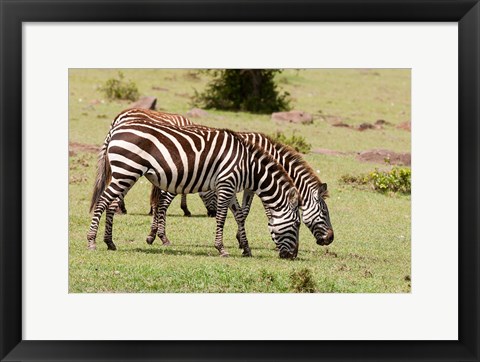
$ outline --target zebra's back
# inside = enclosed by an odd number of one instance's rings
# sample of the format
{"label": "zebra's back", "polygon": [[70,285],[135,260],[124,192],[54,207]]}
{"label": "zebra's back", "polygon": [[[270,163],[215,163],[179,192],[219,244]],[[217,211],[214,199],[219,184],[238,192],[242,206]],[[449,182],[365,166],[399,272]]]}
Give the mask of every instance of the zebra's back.
{"label": "zebra's back", "polygon": [[136,120],[132,121],[124,121],[113,128],[108,148],[108,155],[112,162],[112,173],[117,172],[118,176],[133,173],[139,175],[143,174],[155,185],[166,191],[174,193],[192,193],[215,189],[219,176],[231,174],[242,158],[242,141],[232,131],[192,127],[180,127],[149,122],[148,120]]}
{"label": "zebra's back", "polygon": [[164,112],[155,111],[146,109],[136,108],[131,108],[123,111],[117,115],[111,124],[111,128],[123,123],[131,121],[136,121],[140,120],[149,121],[155,122],[163,124],[169,124],[175,126],[185,126],[194,124],[190,120],[182,115]]}

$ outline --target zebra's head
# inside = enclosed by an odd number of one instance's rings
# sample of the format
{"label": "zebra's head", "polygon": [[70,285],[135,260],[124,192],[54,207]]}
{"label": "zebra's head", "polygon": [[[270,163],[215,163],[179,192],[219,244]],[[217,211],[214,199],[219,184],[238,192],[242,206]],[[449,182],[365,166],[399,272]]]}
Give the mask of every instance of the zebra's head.
{"label": "zebra's head", "polygon": [[296,258],[298,251],[299,225],[300,227],[299,204],[299,196],[297,190],[293,188],[287,192],[287,202],[270,210],[268,220],[268,226],[271,236],[279,251],[280,258],[287,258],[292,259]]}
{"label": "zebra's head", "polygon": [[328,208],[325,199],[328,194],[326,183],[322,183],[317,190],[313,192],[309,200],[307,200],[303,206],[303,212],[302,217],[305,224],[314,236],[318,245],[328,245],[333,242],[334,238],[333,229],[330,220]]}

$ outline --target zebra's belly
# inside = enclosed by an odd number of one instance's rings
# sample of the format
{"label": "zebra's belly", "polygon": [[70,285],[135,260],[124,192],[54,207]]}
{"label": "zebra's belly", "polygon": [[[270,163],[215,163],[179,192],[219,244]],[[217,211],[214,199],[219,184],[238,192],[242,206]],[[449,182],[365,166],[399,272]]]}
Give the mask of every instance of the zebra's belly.
{"label": "zebra's belly", "polygon": [[154,185],[162,190],[173,193],[178,194],[184,194],[193,193],[204,192],[216,189],[216,185],[212,182],[193,182],[187,178],[175,179],[163,172],[157,172],[150,170],[145,173],[145,177]]}

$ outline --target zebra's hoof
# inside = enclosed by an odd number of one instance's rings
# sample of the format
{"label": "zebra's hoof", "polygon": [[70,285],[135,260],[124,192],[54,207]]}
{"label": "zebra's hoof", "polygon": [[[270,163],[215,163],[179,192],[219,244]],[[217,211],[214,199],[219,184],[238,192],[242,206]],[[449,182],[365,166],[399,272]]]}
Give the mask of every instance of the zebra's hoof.
{"label": "zebra's hoof", "polygon": [[153,244],[154,240],[155,240],[155,236],[149,236],[151,235],[147,236],[146,241],[149,245]]}
{"label": "zebra's hoof", "polygon": [[171,244],[172,243],[168,240],[166,240],[162,242],[162,246],[170,246]]}
{"label": "zebra's hoof", "polygon": [[107,249],[110,250],[114,251],[117,250],[117,249],[114,243],[112,241],[111,243],[107,243]]}
{"label": "zebra's hoof", "polygon": [[285,250],[281,250],[279,254],[280,258],[285,259],[289,259],[293,260],[296,256],[294,252],[287,251]]}
{"label": "zebra's hoof", "polygon": [[89,243],[87,247],[89,251],[90,250],[96,250],[96,244],[92,243]]}
{"label": "zebra's hoof", "polygon": [[250,250],[248,249],[249,250],[244,250],[242,254],[243,257],[252,257],[252,254]]}
{"label": "zebra's hoof", "polygon": [[223,257],[229,257],[229,253],[225,251],[221,251],[220,256]]}
{"label": "zebra's hoof", "polygon": [[191,217],[191,213],[188,211],[186,212],[184,212],[184,217]]}

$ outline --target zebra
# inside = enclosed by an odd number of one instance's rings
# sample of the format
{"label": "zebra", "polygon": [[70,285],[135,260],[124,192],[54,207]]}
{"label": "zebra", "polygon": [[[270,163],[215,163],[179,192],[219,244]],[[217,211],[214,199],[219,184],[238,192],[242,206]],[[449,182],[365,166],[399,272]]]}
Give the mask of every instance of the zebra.
{"label": "zebra", "polygon": [[[171,125],[178,126],[185,126],[194,124],[190,120],[182,115],[139,108],[130,108],[121,112],[115,117],[111,123],[110,128],[111,129],[115,126],[131,120],[136,120],[140,118]],[[214,217],[216,213],[216,200],[208,194],[204,199],[200,193],[199,195],[207,210],[207,215],[210,217]],[[181,194],[181,207],[186,217],[190,217],[191,213],[188,208],[186,194]],[[122,214],[126,214],[127,212],[124,200],[119,200],[116,213]],[[152,203],[157,197],[158,199],[159,191],[154,192],[152,189],[151,198]],[[153,215],[152,206],[148,215]]]}
{"label": "zebra", "polygon": [[117,250],[112,238],[113,219],[117,199],[122,200],[128,191],[142,175],[153,184],[162,190],[172,194],[189,193],[212,190],[216,190],[217,204],[215,246],[221,256],[229,256],[223,244],[223,229],[228,209],[232,211],[242,234],[236,238],[243,241],[244,254],[251,254],[244,230],[240,226],[244,224],[244,215],[234,194],[246,189],[250,190],[261,198],[267,215],[270,234],[278,249],[280,258],[296,258],[298,251],[298,234],[300,222],[299,209],[299,195],[292,181],[281,165],[259,147],[246,141],[230,130],[191,126],[178,127],[144,119],[138,120],[133,119],[121,122],[113,126],[106,137],[99,156],[96,178],[89,211],[93,213],[87,240],[89,249],[96,249],[95,241],[101,216],[106,210],[106,222],[104,240],[109,250]]}
{"label": "zebra", "polygon": [[[240,137],[249,142],[261,147],[281,164],[292,179],[299,193],[301,199],[302,221],[312,233],[318,245],[330,245],[334,239],[334,234],[330,219],[328,207],[325,200],[328,196],[327,184],[322,182],[301,155],[292,148],[275,141],[266,135],[258,132],[236,132]],[[171,244],[165,232],[166,216],[166,210],[173,199],[166,195],[161,197],[159,192],[152,187],[151,205],[157,205],[158,209],[153,218],[150,232],[146,239],[149,244],[153,243],[157,234],[164,245]],[[253,195],[249,190],[245,190],[242,206],[243,212],[247,218],[253,199]],[[205,204],[215,204],[216,196],[214,192],[209,191],[200,194]]]}
{"label": "zebra", "polygon": [[[300,208],[302,211],[302,221],[312,233],[318,245],[328,245],[332,243],[334,239],[334,234],[327,205],[325,200],[329,195],[327,185],[320,180],[313,170],[297,151],[290,147],[275,141],[267,135],[256,132],[242,132],[238,135],[244,139],[259,146],[272,156],[277,162],[283,166],[287,173],[292,179],[300,195]],[[253,194],[246,190],[242,207],[246,217],[247,217],[253,198]],[[210,202],[207,195],[202,195],[206,202]]]}
{"label": "zebra", "polygon": [[[329,211],[325,200],[328,196],[327,184],[322,182],[308,164],[297,151],[288,146],[275,141],[266,135],[258,132],[236,132],[243,138],[260,146],[269,153],[283,166],[294,182],[297,189],[299,190],[302,202],[300,207],[302,211],[302,220],[314,236],[318,245],[328,245],[334,241],[334,234],[329,215]],[[147,237],[147,243],[152,244],[157,234],[164,245],[171,245],[166,235],[166,212],[175,195],[169,195],[152,185],[152,190],[150,200],[153,209],[160,208],[154,213],[149,235]],[[140,109],[132,109],[123,112],[112,121],[112,126],[119,123],[127,117],[131,117],[180,126],[194,125],[189,119],[181,115]],[[214,191],[199,192],[199,194],[209,213],[214,216],[216,211],[216,195]],[[247,189],[242,208],[247,218],[253,199]],[[188,209],[186,202],[186,195],[182,195],[182,209]]]}

